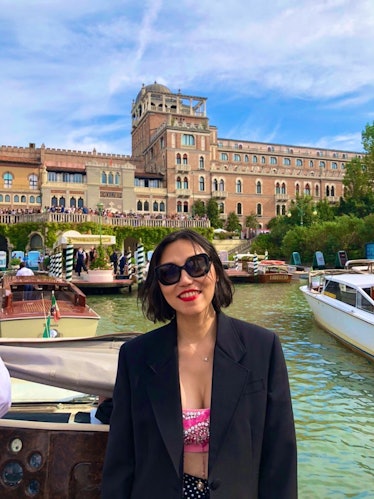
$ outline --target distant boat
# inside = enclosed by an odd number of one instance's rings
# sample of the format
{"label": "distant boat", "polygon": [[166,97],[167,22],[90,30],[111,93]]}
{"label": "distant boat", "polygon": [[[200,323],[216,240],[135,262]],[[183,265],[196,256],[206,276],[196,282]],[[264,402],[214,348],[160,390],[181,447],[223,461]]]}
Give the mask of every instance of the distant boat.
{"label": "distant boat", "polygon": [[320,326],[352,349],[374,361],[374,274],[369,272],[371,265],[366,265],[366,269],[362,270],[363,265],[355,264],[356,270],[341,269],[318,271],[311,271],[308,284],[300,287],[314,315],[315,319]]}
{"label": "distant boat", "polygon": [[255,266],[254,262],[242,262],[242,269],[237,269],[231,266],[230,268],[226,269],[227,274],[232,281],[238,283],[264,283],[269,284],[290,283],[292,279],[292,275],[288,270],[288,268],[284,261],[267,260],[263,260],[258,263],[257,269]]}
{"label": "distant boat", "polygon": [[86,295],[72,283],[63,279],[44,275],[26,276],[4,275],[0,289],[2,304],[0,312],[0,337],[17,338],[58,337],[90,337],[95,336],[100,316],[86,304]]}

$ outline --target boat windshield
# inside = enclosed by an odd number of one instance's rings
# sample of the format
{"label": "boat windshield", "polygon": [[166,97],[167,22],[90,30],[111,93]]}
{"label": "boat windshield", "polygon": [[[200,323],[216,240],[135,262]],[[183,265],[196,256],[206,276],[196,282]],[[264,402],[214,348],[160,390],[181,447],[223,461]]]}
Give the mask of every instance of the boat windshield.
{"label": "boat windshield", "polygon": [[374,308],[370,293],[371,292],[370,288],[366,289],[358,290],[345,284],[340,283],[332,280],[327,280],[324,290],[324,294],[337,299],[342,302],[355,307],[374,314]]}

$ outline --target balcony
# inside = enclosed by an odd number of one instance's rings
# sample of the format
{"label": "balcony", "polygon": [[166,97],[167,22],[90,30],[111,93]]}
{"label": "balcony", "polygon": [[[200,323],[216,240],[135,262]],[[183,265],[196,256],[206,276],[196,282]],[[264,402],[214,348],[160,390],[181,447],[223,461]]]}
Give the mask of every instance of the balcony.
{"label": "balcony", "polygon": [[192,190],[190,189],[178,189],[177,187],[176,192],[176,196],[179,197],[191,197],[192,193]]}
{"label": "balcony", "polygon": [[289,195],[280,193],[276,193],[275,196],[275,202],[287,202],[289,199]]}
{"label": "balcony", "polygon": [[179,173],[187,173],[191,171],[191,166],[187,164],[176,164],[176,172]]}
{"label": "balcony", "polygon": [[216,191],[212,191],[212,198],[217,199],[224,199],[228,197],[228,191],[222,191],[218,190]]}

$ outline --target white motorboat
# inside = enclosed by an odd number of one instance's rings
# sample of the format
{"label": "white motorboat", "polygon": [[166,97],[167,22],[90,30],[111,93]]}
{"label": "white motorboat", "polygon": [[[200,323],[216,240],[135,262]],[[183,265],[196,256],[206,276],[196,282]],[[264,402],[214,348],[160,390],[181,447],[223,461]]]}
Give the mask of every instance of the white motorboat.
{"label": "white motorboat", "polygon": [[341,269],[343,270],[328,270],[311,272],[309,276],[309,284],[300,287],[314,315],[315,319],[320,326],[352,349],[374,361],[374,274],[366,271]]}

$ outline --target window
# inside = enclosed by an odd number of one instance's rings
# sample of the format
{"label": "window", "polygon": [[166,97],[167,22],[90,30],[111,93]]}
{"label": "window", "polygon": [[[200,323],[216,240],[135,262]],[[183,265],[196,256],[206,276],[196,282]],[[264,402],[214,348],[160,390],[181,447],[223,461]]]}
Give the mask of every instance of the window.
{"label": "window", "polygon": [[270,156],[270,164],[272,165],[276,165],[277,163],[277,158],[272,156],[271,158]]}
{"label": "window", "polygon": [[319,187],[318,183],[315,187],[315,196],[318,197],[319,197]]}
{"label": "window", "polygon": [[237,203],[237,215],[242,215],[242,205],[241,203]]}
{"label": "window", "polygon": [[16,195],[14,197],[14,203],[19,203],[19,197],[20,196]]}
{"label": "window", "polygon": [[10,203],[10,195],[8,194],[6,195],[5,196],[5,202]]}
{"label": "window", "polygon": [[83,198],[80,197],[78,200],[78,206],[79,208],[83,208],[84,206],[84,202]]}
{"label": "window", "polygon": [[137,203],[137,211],[142,211],[142,202],[139,200]]}
{"label": "window", "polygon": [[263,155],[261,158],[261,163],[264,164],[266,163],[266,159]]}
{"label": "window", "polygon": [[296,194],[299,195],[300,195],[300,185],[298,184],[296,184],[295,189]]}
{"label": "window", "polygon": [[119,185],[120,181],[120,175],[121,174],[117,173],[115,175],[115,184],[118,185]]}
{"label": "window", "polygon": [[181,189],[182,187],[182,182],[181,177],[177,177],[176,182],[176,187],[177,189]]}
{"label": "window", "polygon": [[237,179],[236,182],[236,193],[242,193],[242,181],[239,179]]}
{"label": "window", "polygon": [[329,197],[330,195],[330,187],[328,186],[326,186],[326,196]]}
{"label": "window", "polygon": [[331,196],[335,196],[335,190],[334,186],[331,186]]}
{"label": "window", "polygon": [[179,165],[181,164],[181,154],[179,153],[177,153],[176,158],[176,164]]}
{"label": "window", "polygon": [[58,180],[57,173],[55,172],[48,172],[48,181],[53,182],[57,182]]}
{"label": "window", "polygon": [[188,178],[186,177],[184,177],[183,182],[183,187],[184,189],[188,189],[189,184],[188,182]]}
{"label": "window", "polygon": [[224,203],[222,202],[221,201],[218,205],[219,214],[220,213],[224,213],[225,209]]}
{"label": "window", "polygon": [[228,154],[226,153],[221,153],[220,156],[221,156],[221,160],[224,161],[228,161]]}
{"label": "window", "polygon": [[38,178],[35,174],[31,174],[29,177],[29,187],[34,190],[38,188]]}
{"label": "window", "polygon": [[284,183],[282,183],[281,189],[281,193],[284,194],[286,194],[286,184]]}
{"label": "window", "polygon": [[31,194],[30,199],[30,204],[34,204],[35,202],[35,196],[32,196]]}
{"label": "window", "polygon": [[301,167],[303,164],[303,160],[298,158],[297,160],[296,158],[296,166]]}
{"label": "window", "polygon": [[204,157],[202,156],[200,156],[199,161],[199,168],[200,170],[204,170],[205,167],[204,162]]}
{"label": "window", "polygon": [[153,204],[153,211],[156,212],[158,211],[159,206],[157,201],[154,201]]}
{"label": "window", "polygon": [[23,195],[21,197],[21,203],[26,203],[26,197],[27,196]]}
{"label": "window", "polygon": [[183,156],[183,165],[187,165],[188,163],[188,156],[189,155],[185,154]]}
{"label": "window", "polygon": [[325,161],[320,161],[319,164],[320,169],[321,168],[325,168]]}
{"label": "window", "polygon": [[150,202],[146,201],[144,203],[144,211],[149,211],[149,203]]}
{"label": "window", "polygon": [[291,165],[291,161],[290,158],[283,158],[283,163],[285,166],[289,166]]}
{"label": "window", "polygon": [[248,163],[249,161],[249,156],[246,154],[244,157],[244,162]]}
{"label": "window", "polygon": [[76,206],[76,199],[73,197],[71,197],[70,200],[70,207],[75,208]]}
{"label": "window", "polygon": [[331,169],[335,170],[339,167],[338,166],[336,162],[332,162],[331,165]]}
{"label": "window", "polygon": [[51,206],[53,207],[57,207],[58,201],[56,196],[53,196],[51,199]]}
{"label": "window", "polygon": [[165,212],[165,204],[162,200],[160,203],[160,212]]}
{"label": "window", "polygon": [[4,186],[4,188],[9,189],[12,187],[13,181],[13,175],[9,172],[7,172],[3,174]]}
{"label": "window", "polygon": [[160,148],[163,149],[165,148],[165,141],[164,137],[161,137],[160,142]]}
{"label": "window", "polygon": [[259,202],[256,207],[256,212],[257,216],[262,216],[262,206]]}
{"label": "window", "polygon": [[280,194],[280,186],[279,182],[277,182],[275,188],[275,190],[276,194]]}
{"label": "window", "polygon": [[110,172],[108,175],[108,184],[113,185],[114,183],[114,178],[113,173]]}
{"label": "window", "polygon": [[101,182],[102,184],[106,184],[107,182],[107,176],[106,172],[102,172],[101,178]]}
{"label": "window", "polygon": [[183,202],[179,201],[177,203],[177,213],[181,213],[182,211],[182,203]]}
{"label": "window", "polygon": [[182,145],[185,146],[194,146],[195,144],[195,138],[193,135],[183,134],[182,137]]}
{"label": "window", "polygon": [[212,190],[214,191],[218,191],[218,181],[217,179],[213,179],[212,186]]}
{"label": "window", "polygon": [[313,168],[314,167],[314,163],[313,160],[310,160],[309,163],[309,167]]}
{"label": "window", "polygon": [[70,174],[65,172],[65,174],[64,172],[62,176],[63,178],[63,182],[69,182],[70,180]]}
{"label": "window", "polygon": [[310,189],[310,185],[308,184],[306,184],[305,187],[304,191],[305,195],[310,195],[311,191]]}
{"label": "window", "polygon": [[256,155],[255,154],[252,158],[252,162],[255,163],[259,162],[258,161],[258,159]]}
{"label": "window", "polygon": [[256,192],[257,194],[261,194],[262,192],[262,185],[260,181],[257,181],[256,186]]}
{"label": "window", "polygon": [[62,195],[59,200],[59,206],[64,207],[65,207],[65,199]]}
{"label": "window", "polygon": [[200,176],[199,179],[199,191],[205,191],[205,180],[203,176]]}
{"label": "window", "polygon": [[219,183],[219,191],[222,191],[220,192],[224,191],[224,186],[225,188],[224,184],[224,180],[222,178]]}
{"label": "window", "polygon": [[233,159],[235,162],[239,162],[241,161],[241,157],[240,154],[234,154]]}

